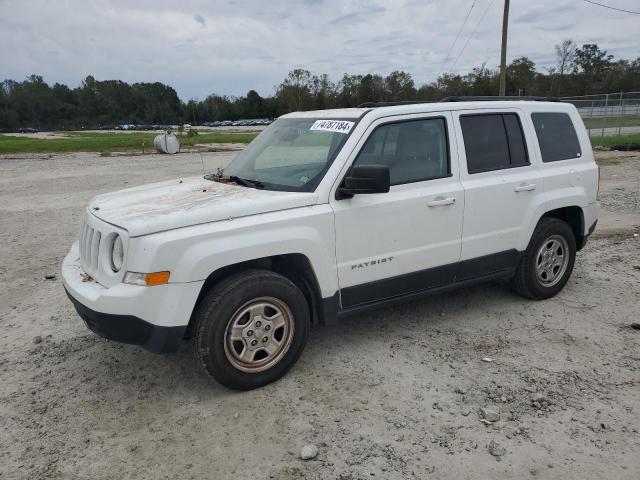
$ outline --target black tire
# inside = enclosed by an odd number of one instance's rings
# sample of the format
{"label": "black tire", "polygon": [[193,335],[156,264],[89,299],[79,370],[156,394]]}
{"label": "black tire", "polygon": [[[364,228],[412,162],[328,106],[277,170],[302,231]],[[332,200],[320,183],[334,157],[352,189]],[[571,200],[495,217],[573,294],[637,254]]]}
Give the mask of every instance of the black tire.
{"label": "black tire", "polygon": [[[546,299],[554,296],[561,291],[570,277],[575,263],[576,247],[576,239],[570,226],[564,221],[554,218],[542,218],[535,229],[526,251],[520,261],[513,279],[513,283],[515,290],[526,298],[535,299]],[[539,252],[547,240],[555,236],[564,239],[568,250],[568,262],[564,271],[553,285],[545,285],[538,277],[536,270],[536,264]]]}
{"label": "black tire", "polygon": [[[198,362],[208,375],[226,387],[239,390],[248,390],[260,387],[275,381],[284,375],[296,362],[302,353],[308,339],[310,324],[310,313],[306,299],[298,287],[288,279],[276,273],[264,270],[248,270],[228,277],[213,287],[205,296],[195,312],[192,340],[193,351]],[[280,359],[266,370],[249,372],[238,369],[228,358],[229,354],[225,349],[227,328],[239,310],[252,301],[263,298],[274,298],[286,305],[291,316],[291,338],[288,348],[284,350]]]}

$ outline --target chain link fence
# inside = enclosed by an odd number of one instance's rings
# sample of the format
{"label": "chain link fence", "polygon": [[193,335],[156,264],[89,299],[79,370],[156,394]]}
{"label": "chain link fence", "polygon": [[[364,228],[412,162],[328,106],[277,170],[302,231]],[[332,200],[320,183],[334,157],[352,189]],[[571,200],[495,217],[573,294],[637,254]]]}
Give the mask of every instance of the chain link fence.
{"label": "chain link fence", "polygon": [[567,97],[561,97],[562,101],[570,103],[576,106],[591,136],[609,136],[636,135],[640,134],[640,92],[618,92],[614,93]]}

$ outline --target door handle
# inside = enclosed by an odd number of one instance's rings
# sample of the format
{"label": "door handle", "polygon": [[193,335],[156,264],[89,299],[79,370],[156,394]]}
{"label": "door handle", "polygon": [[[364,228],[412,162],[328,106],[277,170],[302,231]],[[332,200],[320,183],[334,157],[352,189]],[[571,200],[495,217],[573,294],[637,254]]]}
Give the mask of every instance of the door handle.
{"label": "door handle", "polygon": [[450,205],[455,203],[455,197],[441,198],[443,197],[437,197],[436,199],[431,201],[427,203],[428,207],[434,207]]}
{"label": "door handle", "polygon": [[527,184],[523,183],[514,188],[515,193],[516,192],[531,191],[536,189],[536,184],[531,183]]}

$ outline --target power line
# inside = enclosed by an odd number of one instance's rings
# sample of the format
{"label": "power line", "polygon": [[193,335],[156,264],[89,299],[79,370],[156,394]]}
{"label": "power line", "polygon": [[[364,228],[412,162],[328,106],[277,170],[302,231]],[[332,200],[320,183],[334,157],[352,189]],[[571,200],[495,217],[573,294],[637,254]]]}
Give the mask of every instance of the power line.
{"label": "power line", "polygon": [[495,0],[492,0],[487,7],[480,18],[472,32],[467,39],[462,49],[449,69],[453,70],[457,62],[460,58],[464,52],[468,44],[475,34],[480,24],[486,15],[493,4],[494,4]]}
{"label": "power line", "polygon": [[585,2],[605,8],[621,12],[632,14],[640,15],[640,11],[632,11],[619,8],[589,0],[582,0],[585,1]]}
{"label": "power line", "polygon": [[439,77],[453,49],[456,44],[463,29],[467,22],[472,10],[475,5],[477,0],[474,0],[464,19],[464,20],[454,40],[447,53],[439,70],[438,74],[436,78]]}

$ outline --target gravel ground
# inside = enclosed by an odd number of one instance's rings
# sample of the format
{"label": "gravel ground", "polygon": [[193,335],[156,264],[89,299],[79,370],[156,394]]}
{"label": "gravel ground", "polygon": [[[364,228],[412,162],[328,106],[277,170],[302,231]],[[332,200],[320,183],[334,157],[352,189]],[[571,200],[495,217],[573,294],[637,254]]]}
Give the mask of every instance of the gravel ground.
{"label": "gravel ground", "polygon": [[[415,478],[589,478],[640,478],[640,331],[629,328],[640,316],[640,253],[638,192],[640,183],[640,156],[603,153],[601,196],[605,209],[597,237],[579,254],[572,279],[558,297],[544,302],[525,301],[496,282],[348,319],[339,326],[315,328],[300,362],[283,380],[247,394],[230,391],[208,380],[198,369],[186,345],[177,354],[157,356],[138,347],[117,344],[97,338],[86,329],[65,297],[59,276],[59,264],[78,233],[82,208],[94,194],[137,184],[201,172],[200,154],[103,158],[90,154],[0,157],[0,409],[0,478],[150,478],[400,479]],[[203,153],[207,170],[227,162],[231,153]],[[319,453],[311,460],[299,459],[301,446],[315,444]]]}

